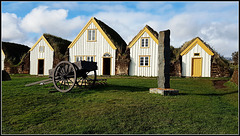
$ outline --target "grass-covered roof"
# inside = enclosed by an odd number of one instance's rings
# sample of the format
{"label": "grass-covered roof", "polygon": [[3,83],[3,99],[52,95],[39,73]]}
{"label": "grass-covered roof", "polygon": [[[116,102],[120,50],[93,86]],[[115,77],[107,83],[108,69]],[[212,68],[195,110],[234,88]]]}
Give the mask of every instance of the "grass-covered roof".
{"label": "grass-covered roof", "polygon": [[138,38],[140,38],[140,37],[143,33],[144,31],[145,33],[145,29],[149,30],[152,35],[156,38],[157,41],[158,39],[158,34],[159,36],[158,32],[157,32],[150,27],[151,26],[146,25],[143,29],[139,31],[139,33],[129,42],[128,46],[130,47],[135,43]]}
{"label": "grass-covered roof", "polygon": [[30,48],[28,46],[15,43],[6,42],[2,42],[2,49],[5,55],[5,60],[9,62],[14,65],[18,64],[21,60],[24,55],[28,52]]}
{"label": "grass-covered roof", "polygon": [[61,54],[65,54],[66,51],[68,47],[71,43],[70,41],[66,40],[56,36],[50,34],[44,33],[43,35],[45,38],[49,43],[51,45],[55,52],[60,52]]}
{"label": "grass-covered roof", "polygon": [[99,25],[108,37],[113,43],[120,52],[120,53],[124,53],[126,49],[127,44],[126,43],[118,33],[110,27],[100,20],[96,19],[97,18],[94,18]]}
{"label": "grass-covered roof", "polygon": [[158,39],[158,34],[159,36],[158,32],[157,32],[149,26],[147,24],[145,27]]}

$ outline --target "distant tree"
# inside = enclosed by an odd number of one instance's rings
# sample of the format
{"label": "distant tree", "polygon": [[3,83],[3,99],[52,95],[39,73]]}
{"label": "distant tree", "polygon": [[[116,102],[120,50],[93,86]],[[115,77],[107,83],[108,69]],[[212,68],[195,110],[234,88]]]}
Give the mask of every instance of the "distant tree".
{"label": "distant tree", "polygon": [[233,52],[232,55],[232,60],[235,62],[233,63],[237,65],[238,63],[238,50],[237,52]]}

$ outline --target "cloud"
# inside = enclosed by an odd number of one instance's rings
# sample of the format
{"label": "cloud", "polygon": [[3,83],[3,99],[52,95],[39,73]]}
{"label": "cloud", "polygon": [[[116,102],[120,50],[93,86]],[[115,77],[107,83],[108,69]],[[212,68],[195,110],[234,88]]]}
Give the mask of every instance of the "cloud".
{"label": "cloud", "polygon": [[96,18],[101,20],[104,22],[120,34],[122,38],[127,42],[125,43],[129,43],[140,30],[143,29],[146,24],[149,24],[149,20],[154,20],[154,18],[158,18],[158,16],[157,15],[153,15],[149,13],[143,12],[100,12],[96,14],[95,13]]}
{"label": "cloud", "polygon": [[[14,14],[6,13],[2,13],[2,40],[5,41],[16,42],[29,45],[27,46],[33,46],[28,44],[35,42],[33,41],[37,39],[44,33],[48,33],[64,38],[71,40],[73,40],[88,20],[84,17],[79,16],[69,19],[67,19],[68,15],[68,10],[62,9],[52,10],[50,9],[46,6],[40,6],[36,8],[35,8],[25,16],[22,18],[16,16],[18,15]],[[34,39],[32,36],[30,35],[34,35]]]}
{"label": "cloud", "polygon": [[165,14],[171,10],[172,10],[173,6],[170,4],[166,2],[140,2],[136,4],[136,8],[139,10],[144,11],[150,11],[154,14]]}
{"label": "cloud", "polygon": [[153,28],[157,32],[168,29],[171,31],[171,44],[175,47],[180,47],[185,42],[197,36],[201,37],[204,41],[208,43],[220,53],[227,56],[231,56],[231,52],[238,50],[239,29],[238,26],[238,7],[236,3],[220,3],[220,4],[212,2],[180,3],[177,4],[169,2],[164,3],[160,2],[93,2],[56,2],[44,3],[44,2],[37,5],[43,5],[34,8],[24,16],[19,17],[15,14],[6,13],[2,13],[2,35],[3,39],[10,40],[14,39],[23,41],[24,37],[28,37],[28,41],[34,41],[34,38],[30,38],[30,34],[38,38],[44,33],[49,33],[71,40],[73,40],[91,17],[96,17],[111,27],[120,34],[128,44],[136,34],[147,24]]}
{"label": "cloud", "polygon": [[199,35],[200,35],[218,52],[222,55],[230,57],[232,52],[237,51],[238,49],[239,29],[237,24],[232,24],[218,23],[214,22],[204,27],[200,30]]}
{"label": "cloud", "polygon": [[79,16],[76,17],[71,19],[67,19],[68,13],[68,11],[63,9],[53,10],[49,10],[47,6],[40,6],[34,9],[22,19],[21,26],[22,28],[28,32],[41,33],[49,33],[54,34],[59,36],[68,37],[76,28],[80,28],[83,26],[84,20]]}
{"label": "cloud", "polygon": [[[2,40],[5,41],[12,41],[14,39],[24,39],[26,38],[25,35],[26,34],[21,28],[19,25],[19,24],[21,20],[22,19],[18,18],[16,14],[6,13],[2,13]],[[21,41],[19,40],[18,40],[16,41]]]}
{"label": "cloud", "polygon": [[[175,47],[179,47],[185,42],[194,38],[198,36],[211,45],[216,51],[225,56],[230,57],[232,52],[238,50],[238,33],[239,31],[237,22],[231,20],[236,20],[237,16],[228,14],[233,12],[233,9],[229,9],[225,6],[224,6],[227,10],[219,12],[221,8],[216,5],[213,10],[194,10],[190,13],[188,9],[182,10],[182,12],[174,15],[166,19],[168,15],[173,15],[170,13],[165,15],[161,14],[154,14],[150,12],[146,11],[130,11],[126,12],[122,11],[118,12],[99,12],[93,15],[107,24],[119,33],[128,44],[136,34],[147,24],[153,28],[154,30],[158,32],[163,30],[170,29],[171,33],[171,44]],[[138,5],[138,8],[148,7],[152,4],[145,5],[142,2],[141,5]],[[195,5],[194,7],[198,6],[198,8],[205,5]],[[221,15],[220,14],[227,11],[228,12]],[[204,9],[211,8],[209,6]],[[227,13],[229,17],[226,17]]]}

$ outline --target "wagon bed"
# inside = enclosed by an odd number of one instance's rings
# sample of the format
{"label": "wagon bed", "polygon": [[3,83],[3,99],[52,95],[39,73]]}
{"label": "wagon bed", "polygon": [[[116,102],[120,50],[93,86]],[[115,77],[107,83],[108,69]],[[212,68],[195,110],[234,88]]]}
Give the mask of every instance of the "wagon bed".
{"label": "wagon bed", "polygon": [[49,78],[51,79],[48,79],[36,82],[25,85],[26,86],[30,86],[36,84],[42,84],[53,83],[55,88],[59,91],[62,92],[67,92],[69,91],[76,85],[81,88],[94,87],[92,86],[99,85],[105,85],[107,80],[108,79],[97,79],[96,76],[96,70],[98,69],[97,64],[97,62],[81,61],[72,63],[68,61],[63,61],[59,63],[58,63],[56,67],[52,69],[49,70]]}

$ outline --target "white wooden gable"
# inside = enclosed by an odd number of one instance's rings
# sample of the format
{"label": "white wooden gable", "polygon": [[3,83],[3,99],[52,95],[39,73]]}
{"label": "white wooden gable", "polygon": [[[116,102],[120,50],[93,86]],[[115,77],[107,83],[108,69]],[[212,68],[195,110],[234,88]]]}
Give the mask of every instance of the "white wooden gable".
{"label": "white wooden gable", "polygon": [[[108,37],[106,34],[99,25],[94,18],[91,18],[87,24],[85,26],[80,32],[78,35],[69,46],[69,61],[72,62],[72,63],[77,61],[77,57],[80,57],[84,59],[85,60],[88,58],[86,57],[93,56],[95,63],[96,61],[98,66],[97,75],[103,75],[103,64],[104,54],[110,54],[109,58],[111,58],[111,62],[110,75],[115,75],[115,63],[116,49],[117,49],[110,39]],[[88,30],[96,30],[96,40],[94,41],[88,41]]]}
{"label": "white wooden gable", "polygon": [[211,56],[213,56],[214,55],[212,51],[208,48],[207,47],[199,38],[196,38],[185,50],[180,53],[180,54],[182,57],[182,76],[184,76],[191,77],[193,73],[193,59],[197,59],[197,58],[201,59],[201,77],[211,77]]}
{"label": "white wooden gable", "polygon": [[30,50],[30,74],[33,75],[38,75],[38,69],[39,67],[38,60],[44,60],[44,75],[49,75],[48,70],[53,68],[53,59],[54,51],[52,47],[48,42],[44,36],[41,36],[39,39]]}

